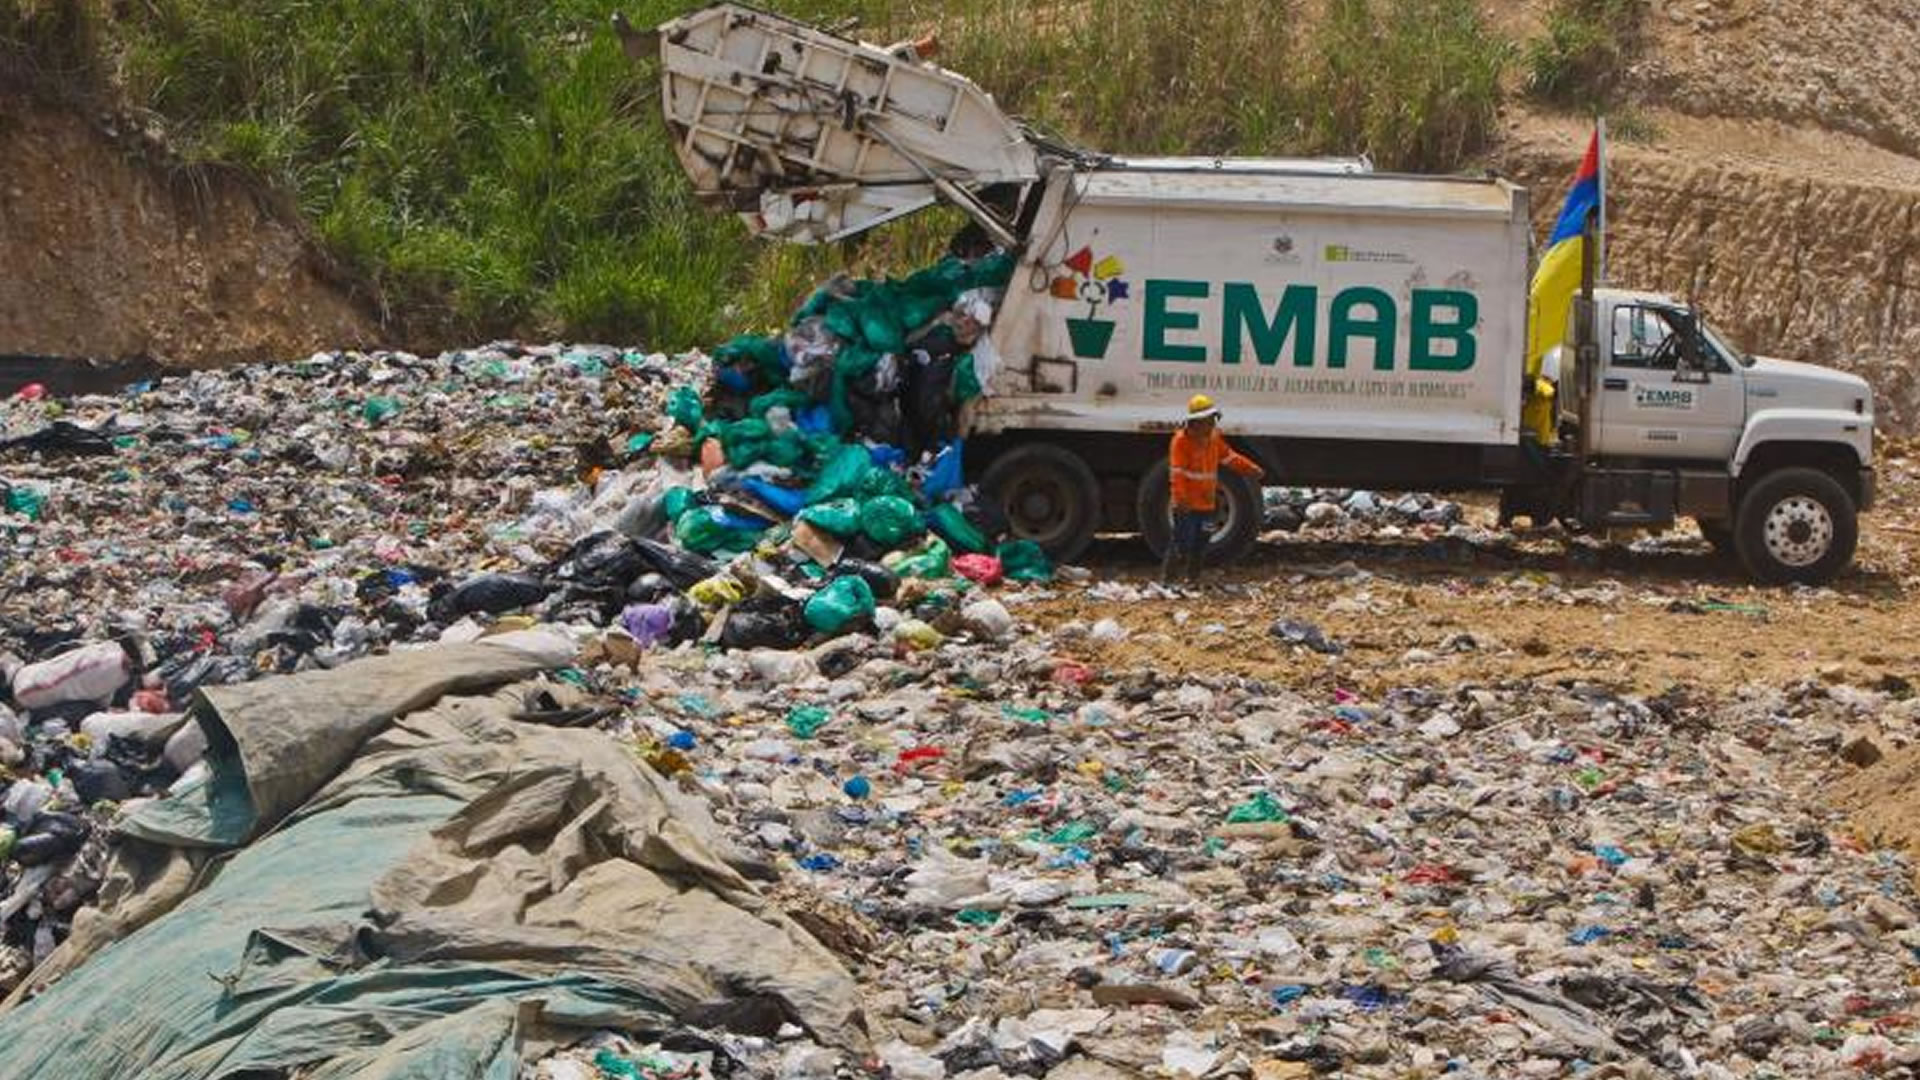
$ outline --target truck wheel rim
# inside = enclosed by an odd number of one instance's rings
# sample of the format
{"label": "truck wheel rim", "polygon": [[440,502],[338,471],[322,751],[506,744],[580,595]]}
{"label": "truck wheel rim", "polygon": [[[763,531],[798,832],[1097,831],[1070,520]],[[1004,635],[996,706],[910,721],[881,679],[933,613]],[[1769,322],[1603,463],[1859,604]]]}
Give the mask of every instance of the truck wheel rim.
{"label": "truck wheel rim", "polygon": [[1808,496],[1793,496],[1777,502],[1768,513],[1764,523],[1764,538],[1768,554],[1780,564],[1792,567],[1804,567],[1817,562],[1830,550],[1834,537],[1834,525],[1831,513],[1818,501]]}
{"label": "truck wheel rim", "polygon": [[1036,469],[1017,476],[1008,486],[1008,494],[1003,507],[1013,531],[1020,538],[1032,540],[1045,547],[1059,541],[1071,526],[1074,500],[1067,481],[1047,470]]}

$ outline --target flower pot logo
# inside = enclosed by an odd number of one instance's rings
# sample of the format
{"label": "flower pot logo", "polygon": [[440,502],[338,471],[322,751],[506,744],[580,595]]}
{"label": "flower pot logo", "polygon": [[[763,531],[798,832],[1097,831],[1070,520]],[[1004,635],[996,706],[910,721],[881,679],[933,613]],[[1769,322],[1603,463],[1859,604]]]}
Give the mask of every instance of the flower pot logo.
{"label": "flower pot logo", "polygon": [[1090,247],[1084,247],[1066,259],[1062,267],[1072,273],[1053,277],[1050,292],[1053,297],[1088,304],[1085,317],[1070,317],[1066,320],[1074,355],[1081,359],[1097,360],[1105,357],[1114,336],[1115,322],[1098,317],[1100,309],[1107,304],[1127,299],[1130,294],[1129,283],[1120,277],[1125,271],[1122,261],[1112,254],[1098,259]]}

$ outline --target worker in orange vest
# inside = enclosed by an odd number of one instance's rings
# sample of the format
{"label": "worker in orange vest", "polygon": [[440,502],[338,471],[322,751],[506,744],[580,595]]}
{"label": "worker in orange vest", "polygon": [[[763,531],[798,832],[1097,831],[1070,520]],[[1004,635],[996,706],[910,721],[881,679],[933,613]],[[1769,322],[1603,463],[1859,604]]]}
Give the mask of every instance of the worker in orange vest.
{"label": "worker in orange vest", "polygon": [[1222,465],[1257,481],[1265,474],[1257,463],[1233,450],[1218,429],[1220,410],[1209,396],[1200,393],[1190,399],[1184,425],[1172,436],[1168,460],[1170,496],[1171,536],[1163,564],[1162,580],[1172,582],[1177,570],[1193,581],[1198,579],[1209,537],[1207,527],[1216,510],[1219,470]]}

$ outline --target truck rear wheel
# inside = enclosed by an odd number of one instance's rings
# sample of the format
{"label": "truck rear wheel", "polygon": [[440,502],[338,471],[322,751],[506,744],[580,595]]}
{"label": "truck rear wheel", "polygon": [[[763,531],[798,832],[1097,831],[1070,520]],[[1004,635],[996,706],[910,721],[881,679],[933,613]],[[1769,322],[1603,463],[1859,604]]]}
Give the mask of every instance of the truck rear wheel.
{"label": "truck rear wheel", "polygon": [[1083,459],[1071,451],[1052,444],[1036,442],[1019,445],[998,456],[983,474],[981,486],[1006,516],[1012,536],[1036,542],[1058,561],[1071,561],[1081,556],[1092,542],[1099,515],[1099,490],[1096,478]]}
{"label": "truck rear wheel", "polygon": [[[1216,513],[1206,553],[1207,564],[1218,565],[1238,561],[1246,556],[1260,533],[1264,509],[1259,486],[1240,474],[1224,470],[1220,475]],[[1140,485],[1136,506],[1142,537],[1156,559],[1163,558],[1170,543],[1171,521],[1167,462],[1162,459],[1149,470]]]}
{"label": "truck rear wheel", "polygon": [[1766,583],[1824,584],[1849,565],[1857,545],[1858,529],[1856,505],[1841,484],[1828,474],[1810,467],[1782,468],[1763,477],[1741,497],[1734,525],[1734,542],[1741,563],[1752,577]]}

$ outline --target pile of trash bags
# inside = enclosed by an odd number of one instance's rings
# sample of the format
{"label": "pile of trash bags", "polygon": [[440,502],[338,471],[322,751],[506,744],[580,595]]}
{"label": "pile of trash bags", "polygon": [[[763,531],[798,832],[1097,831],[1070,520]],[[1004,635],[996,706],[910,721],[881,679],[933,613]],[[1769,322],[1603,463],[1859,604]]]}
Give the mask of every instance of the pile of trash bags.
{"label": "pile of trash bags", "polygon": [[1264,492],[1264,524],[1267,529],[1289,533],[1332,529],[1359,528],[1383,539],[1392,539],[1400,530],[1426,527],[1426,531],[1452,529],[1462,524],[1465,512],[1459,503],[1424,493],[1384,494],[1366,490],[1295,488],[1267,488]]}
{"label": "pile of trash bags", "polygon": [[[1007,581],[1046,581],[1053,567],[1037,544],[1005,538],[1006,522],[965,480],[961,410],[981,393],[996,361],[985,333],[1014,265],[1010,256],[995,254],[973,260],[952,257],[895,282],[836,279],[817,289],[781,336],[741,336],[714,351],[712,379],[703,394],[690,385],[676,389],[665,407],[672,426],[647,448],[658,465],[625,474],[625,503],[612,531],[586,535],[552,575],[574,597],[611,605],[629,600],[617,617],[644,647],[699,637],[730,648],[787,647],[871,624],[904,640],[926,639],[925,621],[959,614],[971,589]],[[522,607],[538,584],[487,579],[468,583],[507,607]],[[462,611],[487,602],[457,592],[452,604]]]}
{"label": "pile of trash bags", "polygon": [[832,280],[815,293],[782,336],[738,338],[707,355],[668,356],[602,346],[494,344],[425,358],[402,352],[322,353],[296,363],[169,376],[106,395],[65,397],[35,383],[0,401],[0,821],[0,994],[66,937],[73,916],[99,888],[107,822],[122,803],[189,787],[204,777],[205,740],[184,715],[199,689],[318,669],[413,643],[461,643],[547,621],[604,631],[600,653],[627,656],[691,642],[722,649],[791,650],[860,630],[915,649],[961,634],[1011,635],[1014,620],[984,589],[1051,580],[1055,569],[1038,546],[1015,540],[963,474],[960,411],[993,373],[987,326],[1013,264],[994,254],[971,261],[951,258],[899,281]]}

